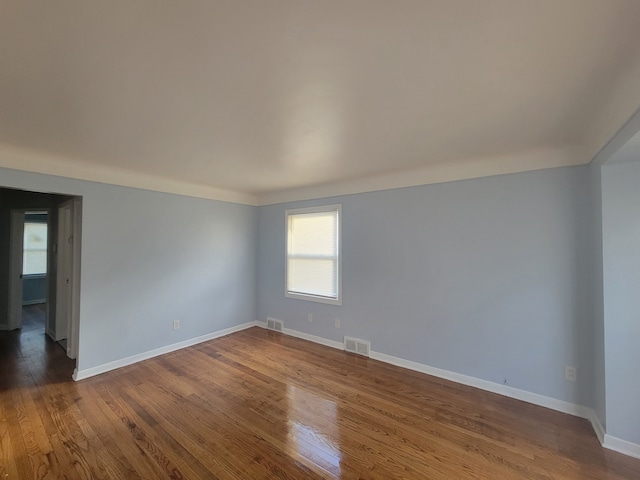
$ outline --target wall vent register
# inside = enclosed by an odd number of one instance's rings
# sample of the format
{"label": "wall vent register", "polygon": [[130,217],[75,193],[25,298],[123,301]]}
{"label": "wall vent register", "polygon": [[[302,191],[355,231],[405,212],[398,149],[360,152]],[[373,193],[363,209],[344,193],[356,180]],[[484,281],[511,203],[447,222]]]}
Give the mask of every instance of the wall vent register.
{"label": "wall vent register", "polygon": [[370,353],[370,342],[350,337],[344,337],[344,347],[345,351],[368,357],[369,357]]}

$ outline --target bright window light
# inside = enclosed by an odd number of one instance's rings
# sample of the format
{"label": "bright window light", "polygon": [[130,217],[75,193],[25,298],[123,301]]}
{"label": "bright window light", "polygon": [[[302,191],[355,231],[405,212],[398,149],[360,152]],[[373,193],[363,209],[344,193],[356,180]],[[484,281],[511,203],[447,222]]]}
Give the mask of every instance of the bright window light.
{"label": "bright window light", "polygon": [[341,205],[336,205],[292,210],[286,210],[287,222],[287,255],[286,278],[286,297],[297,298],[326,303],[341,304],[340,263],[340,227]]}
{"label": "bright window light", "polygon": [[24,227],[24,240],[23,271],[23,275],[41,275],[47,273],[47,223],[37,223],[25,222]]}

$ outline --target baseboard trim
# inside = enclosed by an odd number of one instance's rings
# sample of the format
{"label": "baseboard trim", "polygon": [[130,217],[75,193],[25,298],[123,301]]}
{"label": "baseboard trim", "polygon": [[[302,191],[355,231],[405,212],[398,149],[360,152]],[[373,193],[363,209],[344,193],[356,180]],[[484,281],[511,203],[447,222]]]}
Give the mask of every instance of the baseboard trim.
{"label": "baseboard trim", "polygon": [[591,410],[591,414],[589,419],[593,429],[600,443],[604,446],[605,440],[605,430],[597,415],[594,410]]}
{"label": "baseboard trim", "polygon": [[509,397],[561,412],[589,419],[590,415],[591,409],[579,405],[504,385],[470,376],[434,367],[385,354],[378,352],[372,351],[370,357],[377,360],[411,370],[416,371],[461,384]]}
{"label": "baseboard trim", "polygon": [[[640,458],[640,445],[607,435],[598,417],[593,409],[569,402],[507,386],[470,376],[434,367],[378,352],[370,351],[370,358],[386,363],[451,381],[536,405],[589,420],[598,439],[603,447],[635,458]],[[344,351],[343,343],[284,327],[284,334]],[[266,329],[266,322],[257,321],[256,325]]]}
{"label": "baseboard trim", "polygon": [[605,433],[604,438],[603,446],[606,448],[628,456],[640,459],[640,445],[606,434]]}
{"label": "baseboard trim", "polygon": [[344,349],[343,343],[327,339],[310,334],[286,328],[284,328],[284,333],[291,336],[323,345],[340,350]]}
{"label": "baseboard trim", "polygon": [[165,354],[224,336],[255,326],[257,322],[253,321],[197,337],[155,349],[98,366],[80,370],[75,370],[72,378],[76,381],[82,380],[104,373]]}
{"label": "baseboard trim", "polygon": [[[285,327],[282,333],[291,336],[336,349],[343,350],[345,346],[341,342],[330,340],[325,338],[291,329]],[[257,321],[256,324],[258,326],[266,329],[266,322]]]}

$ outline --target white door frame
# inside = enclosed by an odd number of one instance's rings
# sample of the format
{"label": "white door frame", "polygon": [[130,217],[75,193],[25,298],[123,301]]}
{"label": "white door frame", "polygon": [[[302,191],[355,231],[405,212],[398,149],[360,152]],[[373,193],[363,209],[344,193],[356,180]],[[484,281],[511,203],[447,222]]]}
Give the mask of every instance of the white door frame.
{"label": "white door frame", "polygon": [[24,222],[26,209],[10,209],[9,272],[8,309],[6,329],[11,330],[17,329],[22,327],[22,306],[23,286],[22,282],[24,237]]}
{"label": "white door frame", "polygon": [[59,205],[57,209],[56,267],[56,283],[55,322],[48,326],[47,333],[54,341],[59,341],[68,338],[69,325],[71,321],[70,317],[71,307],[71,290],[73,270],[72,268],[73,262],[72,252],[73,232],[72,220],[73,216],[73,200],[68,200]]}
{"label": "white door frame", "polygon": [[67,356],[73,359],[77,359],[79,348],[80,295],[81,254],[82,224],[82,199],[75,197],[71,201],[71,234],[72,240],[70,273],[71,283],[71,288],[69,302],[69,315],[67,325]]}
{"label": "white door frame", "polygon": [[67,356],[73,359],[77,358],[78,352],[79,324],[80,282],[81,235],[81,199],[75,198],[58,205],[57,225],[58,229],[57,243],[56,314],[55,326],[50,334],[56,341],[66,339]]}

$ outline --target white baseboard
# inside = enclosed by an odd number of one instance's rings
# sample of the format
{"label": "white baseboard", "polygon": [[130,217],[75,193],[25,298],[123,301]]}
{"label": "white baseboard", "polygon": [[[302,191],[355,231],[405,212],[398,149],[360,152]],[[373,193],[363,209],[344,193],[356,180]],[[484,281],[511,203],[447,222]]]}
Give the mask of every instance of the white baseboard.
{"label": "white baseboard", "polygon": [[341,350],[345,349],[343,343],[327,339],[310,334],[286,328],[284,328],[284,333],[291,336],[316,343],[333,348]]}
{"label": "white baseboard", "polygon": [[[331,340],[321,337],[306,333],[291,329],[285,327],[283,331],[284,334],[326,346],[337,349],[341,350],[345,349],[343,343]],[[256,325],[263,328],[266,328],[266,322],[257,321]]]}
{"label": "white baseboard", "polygon": [[[636,458],[640,458],[640,445],[607,435],[597,415],[591,408],[504,385],[470,376],[434,367],[378,352],[370,351],[370,358],[404,368],[494,393],[519,400],[589,420],[599,441],[603,447]],[[298,338],[341,350],[345,349],[343,343],[287,328],[282,333]],[[256,325],[266,329],[266,322],[257,321]]]}
{"label": "white baseboard", "polygon": [[440,378],[512,398],[548,408],[561,412],[584,418],[590,418],[590,409],[586,407],[508,386],[466,375],[434,367],[373,351],[371,351],[370,357],[390,364],[427,374]]}
{"label": "white baseboard", "polygon": [[[341,350],[345,349],[344,348],[344,344],[340,342],[331,340],[325,338],[291,329],[285,327],[282,333],[291,336],[333,348]],[[257,321],[256,324],[258,326],[266,329],[266,322]]]}
{"label": "white baseboard", "polygon": [[253,321],[194,338],[152,350],[94,367],[81,370],[74,370],[73,379],[77,381],[81,380],[104,373],[148,359],[214,339],[224,336],[255,326],[257,322]]}
{"label": "white baseboard", "polygon": [[609,449],[623,454],[632,457],[640,459],[640,445],[635,443],[629,442],[625,440],[606,434],[605,433],[604,438],[603,446]]}
{"label": "white baseboard", "polygon": [[605,430],[597,415],[594,410],[591,410],[589,419],[592,426],[600,443],[604,446],[605,438]]}

